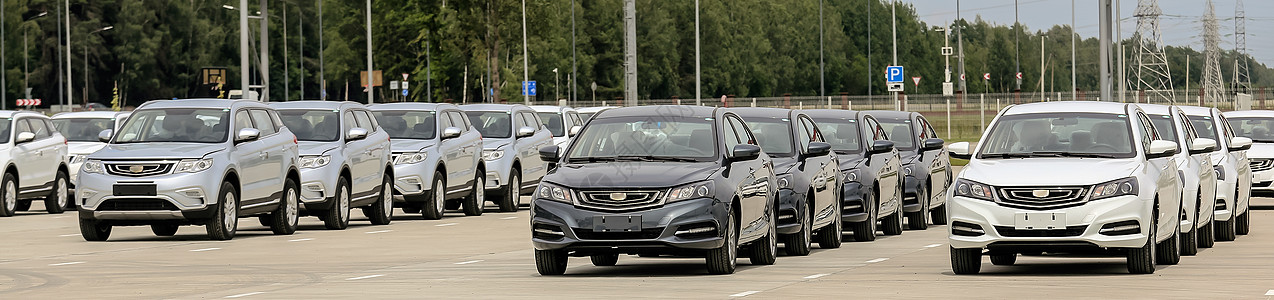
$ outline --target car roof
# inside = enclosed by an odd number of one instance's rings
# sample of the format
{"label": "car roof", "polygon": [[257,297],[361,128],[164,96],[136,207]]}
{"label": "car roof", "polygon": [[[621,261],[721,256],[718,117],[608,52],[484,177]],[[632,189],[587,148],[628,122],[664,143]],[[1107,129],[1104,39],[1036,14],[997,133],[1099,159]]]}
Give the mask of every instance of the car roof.
{"label": "car roof", "polygon": [[1092,101],[1056,101],[1052,102],[1040,102],[1008,106],[1003,114],[1008,115],[1038,113],[1069,112],[1090,112],[1120,114],[1126,114],[1128,104],[1116,102]]}
{"label": "car roof", "polygon": [[862,111],[866,114],[874,117],[878,119],[909,119],[919,113],[913,112],[903,111],[881,110]]}
{"label": "car roof", "polygon": [[466,111],[512,111],[517,109],[521,109],[530,110],[530,108],[524,105],[516,104],[469,104],[467,105],[460,105],[459,108]]}
{"label": "car roof", "polygon": [[703,106],[681,105],[653,105],[647,106],[619,107],[607,110],[594,116],[595,118],[634,117],[644,117],[657,118],[661,116],[702,117],[716,117],[718,113],[718,108]]}
{"label": "car roof", "polygon": [[1162,115],[1168,115],[1172,106],[1168,105],[1156,104],[1137,104],[1138,107],[1142,109],[1145,113],[1149,114]]}
{"label": "car roof", "polygon": [[1259,117],[1274,118],[1274,111],[1270,110],[1249,110],[1245,111],[1236,111],[1224,112],[1223,115],[1228,118],[1247,117]]}
{"label": "car roof", "polygon": [[43,117],[48,117],[41,113],[36,112],[32,111],[22,111],[4,110],[0,110],[0,117],[9,118],[16,117],[22,115],[31,115]]}
{"label": "car roof", "polygon": [[123,114],[127,114],[129,112],[105,111],[85,111],[83,112],[65,112],[56,114],[52,117],[53,119],[76,118],[115,118]]}
{"label": "car roof", "polygon": [[410,110],[433,111],[448,109],[460,109],[460,107],[456,105],[448,103],[434,103],[412,102],[402,102],[398,103],[389,103],[368,105],[368,108],[372,110]]}
{"label": "car roof", "polygon": [[595,113],[606,110],[616,108],[616,106],[598,106],[596,107],[592,107],[576,108],[576,111],[580,113]]}
{"label": "car roof", "polygon": [[568,106],[561,106],[539,105],[534,105],[529,107],[537,112],[554,112],[559,113],[573,111],[577,111],[573,108]]}
{"label": "car roof", "polygon": [[856,119],[864,112],[860,111],[831,109],[811,109],[802,111],[810,117],[816,119],[827,119],[831,118],[840,119]]}
{"label": "car roof", "polygon": [[137,108],[138,109],[171,108],[210,108],[214,109],[218,108],[227,109],[246,107],[269,108],[269,106],[262,102],[252,100],[230,99],[181,99],[177,100],[156,100],[148,101]]}
{"label": "car roof", "polygon": [[362,104],[356,102],[346,101],[324,101],[318,100],[316,101],[309,100],[305,101],[272,102],[267,105],[276,109],[341,109],[362,107]]}
{"label": "car roof", "polygon": [[790,118],[795,111],[791,109],[777,108],[753,107],[746,107],[744,108],[730,108],[726,111],[733,112],[741,117],[748,118]]}

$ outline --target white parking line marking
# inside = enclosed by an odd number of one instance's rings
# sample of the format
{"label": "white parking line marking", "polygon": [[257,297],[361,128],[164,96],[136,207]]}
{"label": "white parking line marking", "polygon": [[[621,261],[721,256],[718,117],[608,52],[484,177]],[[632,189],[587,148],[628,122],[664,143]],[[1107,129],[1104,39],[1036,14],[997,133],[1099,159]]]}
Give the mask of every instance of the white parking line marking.
{"label": "white parking line marking", "polygon": [[1274,296],[1274,289],[1270,289],[1272,290],[1268,290],[1264,295],[1269,296]]}
{"label": "white parking line marking", "polygon": [[298,239],[288,240],[288,242],[292,242],[307,241],[314,240],[314,238],[300,238],[302,239]]}
{"label": "white parking line marking", "polygon": [[517,219],[517,217],[513,216],[515,217],[506,217],[500,219],[502,220],[506,220]]}
{"label": "white parking line marking", "polygon": [[817,274],[804,277],[804,279],[815,279],[829,275],[831,274],[824,273],[822,274]]}
{"label": "white parking line marking", "polygon": [[59,266],[72,265],[86,263],[82,261],[78,261],[76,262],[70,262],[60,263],[50,264],[47,266]]}
{"label": "white parking line marking", "polygon": [[226,298],[238,298],[255,295],[262,294],[266,293],[264,292],[249,292],[251,293],[247,293],[234,295],[223,297]]}
{"label": "white parking line marking", "polygon": [[357,277],[350,278],[345,279],[351,281],[354,280],[358,280],[367,279],[385,276],[384,274],[378,274],[374,275],[370,275]]}
{"label": "white parking line marking", "polygon": [[876,258],[878,259],[874,259],[866,261],[866,263],[875,263],[882,262],[890,259],[888,258]]}
{"label": "white parking line marking", "polygon": [[474,263],[481,262],[484,260],[471,260],[473,261],[468,261],[455,263],[453,264],[459,265],[463,265],[470,264]]}
{"label": "white parking line marking", "polygon": [[192,252],[199,252],[216,250],[220,250],[222,248],[217,248],[213,247],[215,248],[207,248],[190,250],[188,251]]}
{"label": "white parking line marking", "polygon": [[730,297],[742,297],[747,296],[761,292],[759,291],[744,291],[746,292],[742,292],[730,295]]}
{"label": "white parking line marking", "polygon": [[442,227],[449,226],[458,225],[458,223],[444,223],[446,224],[442,224],[434,225],[438,227]]}
{"label": "white parking line marking", "polygon": [[66,237],[79,236],[82,234],[62,234],[64,235],[59,235],[59,237]]}
{"label": "white parking line marking", "polygon": [[392,230],[377,230],[379,231],[374,231],[366,232],[367,234],[371,234],[384,233],[394,231]]}
{"label": "white parking line marking", "polygon": [[938,247],[944,244],[932,244],[930,245],[923,246],[926,248],[931,248]]}

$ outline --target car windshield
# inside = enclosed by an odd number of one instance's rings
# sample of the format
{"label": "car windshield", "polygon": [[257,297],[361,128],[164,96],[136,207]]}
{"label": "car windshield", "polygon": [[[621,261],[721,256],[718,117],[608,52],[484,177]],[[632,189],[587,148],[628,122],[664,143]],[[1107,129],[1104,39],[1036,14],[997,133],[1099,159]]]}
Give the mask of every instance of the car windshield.
{"label": "car windshield", "polygon": [[851,119],[827,118],[815,120],[818,128],[827,142],[832,145],[832,149],[838,153],[844,154],[857,152],[861,150],[860,134],[856,120]]}
{"label": "car windshield", "polygon": [[229,109],[179,108],[168,108],[166,109],[149,109],[135,111],[121,128],[114,141],[118,143],[173,142],[219,143],[226,141],[228,135],[229,115]]}
{"label": "car windshield", "polygon": [[1217,131],[1214,126],[1214,122],[1212,118],[1208,116],[1202,116],[1188,115],[1187,117],[1191,123],[1192,127],[1194,127],[1199,138],[1205,138],[1220,141],[1217,137]]}
{"label": "car windshield", "polygon": [[661,117],[657,120],[650,117],[621,117],[594,120],[574,139],[566,161],[610,161],[630,159],[639,160],[692,161],[712,161],[716,156],[716,136],[713,130],[713,118],[673,117]]}
{"label": "car windshield", "polygon": [[746,125],[751,129],[759,144],[765,153],[775,157],[785,157],[793,154],[793,143],[790,131],[790,123],[789,119],[753,118],[745,121]]}
{"label": "car windshield", "polygon": [[482,137],[487,138],[509,138],[512,134],[511,118],[512,116],[509,112],[503,111],[467,111],[466,113],[474,127],[480,132]]}
{"label": "car windshield", "polygon": [[1169,115],[1159,115],[1149,114],[1148,116],[1151,120],[1151,122],[1159,136],[1164,140],[1177,141],[1177,137],[1174,128],[1174,124]]}
{"label": "car windshield", "polygon": [[437,131],[436,111],[373,111],[373,114],[377,121],[389,134],[392,139],[419,139],[426,140],[435,138]]}
{"label": "car windshield", "polygon": [[916,148],[915,143],[916,134],[913,134],[911,121],[906,119],[899,120],[895,119],[879,119],[881,127],[884,129],[887,134],[888,139],[895,144],[895,148],[899,150],[911,150]]}
{"label": "car windshield", "polygon": [[1239,117],[1235,118],[1227,118],[1234,134],[1238,136],[1250,138],[1255,142],[1268,143],[1274,143],[1274,133],[1270,133],[1270,129],[1274,127],[1274,118],[1262,117]]}
{"label": "car windshield", "polygon": [[563,119],[561,113],[551,112],[540,112],[536,114],[538,114],[541,119],[548,128],[554,137],[560,137],[565,136],[565,131]]}
{"label": "car windshield", "polygon": [[320,110],[316,109],[312,110],[289,109],[278,111],[280,117],[285,126],[293,132],[298,140],[303,141],[331,142],[339,140],[341,124],[337,110],[326,109]]}
{"label": "car windshield", "polygon": [[1134,144],[1131,133],[1130,122],[1127,115],[1119,114],[1087,113],[1036,113],[1003,116],[991,128],[982,148],[979,158],[1057,157],[1064,156],[1116,158],[1126,158],[1135,157]]}
{"label": "car windshield", "polygon": [[98,135],[104,130],[113,129],[115,121],[109,118],[61,118],[52,120],[54,126],[68,141],[75,142],[99,142]]}

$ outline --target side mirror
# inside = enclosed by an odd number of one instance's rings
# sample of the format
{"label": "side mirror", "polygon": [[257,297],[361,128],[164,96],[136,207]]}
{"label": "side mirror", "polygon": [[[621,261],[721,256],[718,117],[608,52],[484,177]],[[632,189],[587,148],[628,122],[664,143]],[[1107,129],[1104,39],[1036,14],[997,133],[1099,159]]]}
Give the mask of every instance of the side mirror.
{"label": "side mirror", "polygon": [[1158,158],[1170,156],[1176,154],[1178,146],[1176,142],[1169,141],[1163,140],[1155,140],[1150,143],[1149,148],[1149,153],[1147,156],[1148,159]]}
{"label": "side mirror", "polygon": [[455,127],[448,127],[443,130],[441,135],[441,139],[449,139],[458,137],[461,135],[461,131],[459,128]]}
{"label": "side mirror", "polygon": [[1253,143],[1252,139],[1245,137],[1236,137],[1231,140],[1229,151],[1241,151],[1250,149]]}
{"label": "side mirror", "polygon": [[113,135],[113,130],[109,129],[99,132],[98,139],[98,140],[104,143],[105,143],[109,142]]}
{"label": "side mirror", "polygon": [[922,146],[921,151],[925,151],[938,150],[942,149],[945,143],[944,139],[935,138],[931,138],[923,141],[923,145]]}
{"label": "side mirror", "polygon": [[542,161],[552,163],[556,162],[560,160],[560,154],[559,156],[560,147],[553,145],[548,146],[544,146],[539,149],[539,156]]}
{"label": "side mirror", "polygon": [[345,138],[347,142],[360,140],[365,138],[368,134],[367,130],[362,128],[351,128],[347,133]]}
{"label": "side mirror", "polygon": [[947,147],[950,157],[955,158],[969,160],[967,159],[971,159],[971,151],[973,147],[970,142],[958,142],[952,144]]}
{"label": "side mirror", "polygon": [[250,128],[243,128],[245,129],[240,129],[236,136],[234,141],[237,143],[244,142],[252,141],[258,139],[260,135],[260,131],[258,129]]}
{"label": "side mirror", "polygon": [[15,140],[15,144],[25,143],[34,140],[35,136],[34,133],[30,132],[23,132],[18,134]]}
{"label": "side mirror", "polygon": [[761,148],[759,146],[747,144],[741,144],[734,147],[728,157],[729,161],[739,161],[752,160],[758,158],[761,152]]}
{"label": "side mirror", "polygon": [[822,156],[829,154],[832,146],[828,143],[824,142],[810,142],[806,150],[806,155],[811,157]]}
{"label": "side mirror", "polygon": [[883,141],[876,141],[867,149],[868,155],[878,154],[888,152],[894,149],[894,143],[891,141],[881,140]]}
{"label": "side mirror", "polygon": [[573,137],[579,134],[582,128],[582,126],[578,126],[578,125],[570,128],[568,132],[568,137]]}
{"label": "side mirror", "polygon": [[1191,155],[1205,153],[1214,152],[1217,148],[1217,144],[1215,140],[1206,138],[1197,138],[1192,141],[1192,144],[1189,150]]}
{"label": "side mirror", "polygon": [[532,127],[522,127],[517,130],[516,135],[517,138],[522,138],[531,136],[535,133],[535,129]]}

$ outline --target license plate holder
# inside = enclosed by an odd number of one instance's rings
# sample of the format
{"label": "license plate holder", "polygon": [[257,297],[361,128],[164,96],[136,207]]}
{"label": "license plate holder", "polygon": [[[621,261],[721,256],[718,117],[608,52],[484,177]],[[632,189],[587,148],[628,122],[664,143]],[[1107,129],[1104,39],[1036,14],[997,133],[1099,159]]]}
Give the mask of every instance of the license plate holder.
{"label": "license plate holder", "polygon": [[640,215],[634,215],[630,216],[626,215],[614,215],[610,216],[593,216],[593,228],[595,232],[638,232],[642,230],[641,223],[642,223],[642,219]]}
{"label": "license plate holder", "polygon": [[157,188],[155,184],[115,184],[113,187],[113,196],[157,196]]}
{"label": "license plate holder", "polygon": [[1054,230],[1066,228],[1066,219],[1065,213],[1014,213],[1014,228],[1018,230]]}

